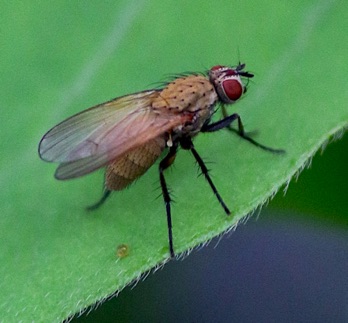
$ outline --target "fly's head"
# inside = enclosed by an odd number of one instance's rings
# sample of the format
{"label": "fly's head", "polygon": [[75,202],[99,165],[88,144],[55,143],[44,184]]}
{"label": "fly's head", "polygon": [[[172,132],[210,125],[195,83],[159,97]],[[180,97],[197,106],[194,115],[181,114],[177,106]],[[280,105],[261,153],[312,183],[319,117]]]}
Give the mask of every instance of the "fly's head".
{"label": "fly's head", "polygon": [[248,79],[253,77],[254,75],[248,72],[244,71],[245,64],[239,64],[238,66],[233,68],[231,67],[218,65],[213,67],[209,70],[209,78],[211,83],[213,83],[220,100],[222,103],[231,104],[235,102],[240,99],[247,89],[246,84],[243,83],[242,78]]}

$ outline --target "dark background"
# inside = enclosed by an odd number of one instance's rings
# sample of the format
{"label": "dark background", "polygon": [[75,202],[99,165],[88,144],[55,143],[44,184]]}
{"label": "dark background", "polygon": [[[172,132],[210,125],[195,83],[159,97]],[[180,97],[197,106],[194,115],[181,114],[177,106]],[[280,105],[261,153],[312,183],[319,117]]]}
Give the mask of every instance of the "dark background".
{"label": "dark background", "polygon": [[235,232],[229,233],[221,239],[216,238],[206,247],[193,251],[184,261],[172,261],[134,286],[125,288],[119,295],[79,318],[75,318],[73,322],[104,322],[119,321],[128,322],[309,322],[348,322],[348,206],[347,197],[348,187],[346,174],[348,162],[347,146],[348,140],[346,135],[342,140],[331,143],[322,154],[318,153],[313,159],[310,169],[305,169],[299,177],[298,181],[292,181],[285,196],[280,192],[260,214],[249,219],[245,225],[240,225]]}

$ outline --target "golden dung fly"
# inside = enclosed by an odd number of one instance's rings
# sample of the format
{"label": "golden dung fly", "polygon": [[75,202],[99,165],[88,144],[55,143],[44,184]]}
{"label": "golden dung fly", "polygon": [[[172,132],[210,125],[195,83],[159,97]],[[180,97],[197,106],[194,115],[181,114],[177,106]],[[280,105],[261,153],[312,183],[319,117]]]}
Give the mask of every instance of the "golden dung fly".
{"label": "golden dung fly", "polygon": [[[206,166],[194,146],[192,139],[200,132],[207,133],[226,128],[235,132],[241,137],[261,148],[273,152],[283,152],[259,144],[246,135],[240,116],[236,113],[228,115],[224,106],[234,104],[246,93],[248,79],[254,77],[251,73],[244,71],[245,63],[234,67],[224,66],[214,66],[205,74],[189,74],[178,77],[161,89],[154,89],[120,97],[78,113],[55,126],[44,135],[39,145],[39,156],[46,161],[60,163],[54,176],[61,180],[71,179],[85,175],[105,166],[105,189],[101,200],[89,209],[94,209],[100,206],[113,191],[122,190],[141,176],[155,163],[165,149],[168,154],[159,162],[159,178],[166,210],[169,242],[169,251],[172,258],[175,254],[173,244],[171,210],[171,199],[163,171],[173,163],[179,146],[185,150],[190,150],[214,193],[227,215],[231,213],[218,192],[210,177]],[[223,118],[216,122],[211,121],[211,117],[217,111],[218,104],[222,105]],[[238,124],[238,129],[231,128],[231,123],[236,120]]]}

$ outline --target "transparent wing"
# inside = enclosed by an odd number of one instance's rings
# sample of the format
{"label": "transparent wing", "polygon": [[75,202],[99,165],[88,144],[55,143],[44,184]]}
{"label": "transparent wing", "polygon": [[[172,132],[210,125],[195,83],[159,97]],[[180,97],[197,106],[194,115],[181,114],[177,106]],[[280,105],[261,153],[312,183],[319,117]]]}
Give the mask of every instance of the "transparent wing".
{"label": "transparent wing", "polygon": [[46,133],[39,144],[39,155],[44,160],[60,163],[55,175],[59,179],[66,179],[78,177],[89,173],[105,165],[130,150],[189,120],[187,115],[170,113],[167,109],[155,110],[151,108],[151,103],[158,97],[159,91],[145,91],[116,99],[91,108],[69,118],[56,126]]}
{"label": "transparent wing", "polygon": [[57,162],[67,162],[76,160],[93,155],[98,151],[96,146],[102,140],[101,136],[105,136],[109,131],[129,115],[136,111],[147,107],[152,98],[156,95],[156,91],[147,91],[128,96],[125,96],[96,106],[81,112],[65,120],[47,132],[42,139],[39,145],[39,155],[43,160]]}

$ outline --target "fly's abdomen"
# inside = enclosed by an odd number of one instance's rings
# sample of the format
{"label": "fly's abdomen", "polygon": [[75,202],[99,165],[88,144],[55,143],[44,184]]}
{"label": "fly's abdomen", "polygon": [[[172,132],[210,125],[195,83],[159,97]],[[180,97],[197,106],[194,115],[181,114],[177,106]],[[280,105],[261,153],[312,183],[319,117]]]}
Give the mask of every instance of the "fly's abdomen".
{"label": "fly's abdomen", "polygon": [[105,184],[107,189],[112,190],[121,190],[125,188],[135,180],[146,172],[155,162],[161,154],[166,145],[165,137],[158,137],[151,140],[144,145],[132,150],[119,158],[106,167]]}

